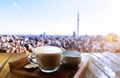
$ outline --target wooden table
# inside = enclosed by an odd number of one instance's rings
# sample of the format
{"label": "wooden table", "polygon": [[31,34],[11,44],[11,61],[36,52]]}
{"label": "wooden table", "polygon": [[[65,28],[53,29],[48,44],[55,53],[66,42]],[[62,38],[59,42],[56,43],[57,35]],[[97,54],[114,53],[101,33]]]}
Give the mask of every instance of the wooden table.
{"label": "wooden table", "polygon": [[[89,57],[89,64],[88,64],[86,69],[82,67],[84,67],[84,65],[80,67],[80,69],[78,70],[74,76],[74,78],[80,78],[82,77],[81,76],[81,74],[85,76],[83,77],[82,78],[119,78],[120,78],[120,53],[115,53],[106,52],[102,53],[84,53],[80,54],[82,55],[82,61],[86,61]],[[25,78],[18,75],[11,73],[9,67],[9,62],[11,62],[19,59],[25,56],[27,54],[23,53],[15,53],[11,54],[7,53],[0,53],[0,78]],[[84,71],[86,72],[83,72]]]}

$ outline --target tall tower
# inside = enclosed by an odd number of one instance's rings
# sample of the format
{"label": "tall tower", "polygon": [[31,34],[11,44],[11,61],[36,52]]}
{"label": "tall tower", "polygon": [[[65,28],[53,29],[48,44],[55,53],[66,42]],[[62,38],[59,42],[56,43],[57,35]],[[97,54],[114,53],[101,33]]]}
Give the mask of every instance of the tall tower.
{"label": "tall tower", "polygon": [[78,8],[77,19],[77,36],[79,36],[79,20],[80,22],[79,15],[79,6]]}

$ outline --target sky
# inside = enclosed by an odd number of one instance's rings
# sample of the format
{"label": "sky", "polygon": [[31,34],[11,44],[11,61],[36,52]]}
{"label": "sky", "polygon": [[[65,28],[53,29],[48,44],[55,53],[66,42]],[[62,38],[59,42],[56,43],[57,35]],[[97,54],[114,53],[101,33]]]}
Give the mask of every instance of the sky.
{"label": "sky", "polygon": [[77,29],[77,14],[79,11],[79,19],[80,17],[79,26],[79,35],[106,35],[109,33],[111,33],[120,34],[120,10],[120,0],[0,0],[0,34],[42,34],[45,32],[50,35],[72,35],[74,30],[76,33]]}

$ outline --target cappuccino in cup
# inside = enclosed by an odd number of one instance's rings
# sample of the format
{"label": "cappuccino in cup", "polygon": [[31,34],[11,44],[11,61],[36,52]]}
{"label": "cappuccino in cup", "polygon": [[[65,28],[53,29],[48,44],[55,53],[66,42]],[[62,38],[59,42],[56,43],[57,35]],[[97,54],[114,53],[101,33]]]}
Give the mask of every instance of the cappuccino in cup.
{"label": "cappuccino in cup", "polygon": [[[50,73],[56,71],[57,71],[58,67],[59,68],[62,58],[62,49],[58,48],[60,47],[50,46],[41,46],[36,48],[35,47],[34,52],[37,63],[38,64],[40,69],[41,69],[41,71],[48,73]],[[30,60],[32,60],[31,57]]]}

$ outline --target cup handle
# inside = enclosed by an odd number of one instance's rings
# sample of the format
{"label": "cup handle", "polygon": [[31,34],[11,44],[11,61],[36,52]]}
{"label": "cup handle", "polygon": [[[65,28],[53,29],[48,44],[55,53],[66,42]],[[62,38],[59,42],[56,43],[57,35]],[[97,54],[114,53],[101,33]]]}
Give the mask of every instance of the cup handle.
{"label": "cup handle", "polygon": [[34,55],[29,55],[27,58],[30,63],[34,65],[39,66],[39,64],[36,59],[37,56],[33,54]]}

